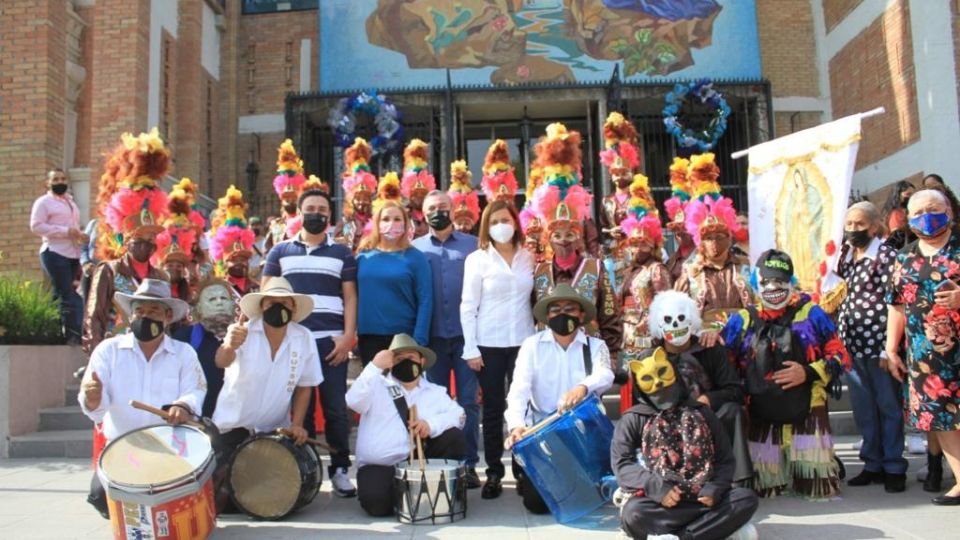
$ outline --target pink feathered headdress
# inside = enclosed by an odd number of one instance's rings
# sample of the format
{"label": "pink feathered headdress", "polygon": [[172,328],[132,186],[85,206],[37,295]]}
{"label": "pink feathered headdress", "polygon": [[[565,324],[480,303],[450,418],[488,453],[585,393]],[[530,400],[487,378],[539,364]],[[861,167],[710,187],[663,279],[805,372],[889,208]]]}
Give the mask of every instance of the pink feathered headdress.
{"label": "pink feathered headdress", "polygon": [[472,189],[472,174],[469,170],[464,160],[458,160],[451,163],[450,169],[451,177],[451,185],[447,192],[452,201],[453,215],[454,220],[470,217],[475,224],[480,218],[480,210],[478,194]]}
{"label": "pink feathered headdress", "polygon": [[580,150],[581,136],[575,131],[569,132],[564,125],[557,123],[548,126],[546,135],[537,146],[540,153],[537,158],[544,170],[544,181],[533,193],[530,205],[534,212],[546,226],[548,233],[561,225],[570,225],[580,230],[582,221],[590,216],[590,204],[592,197],[579,183],[581,161]]}
{"label": "pink feathered headdress", "polygon": [[640,154],[636,144],[637,131],[631,122],[618,112],[611,112],[607,118],[603,127],[605,150],[601,151],[600,156],[602,164],[613,172],[618,169],[628,174],[639,168],[641,163]]}
{"label": "pink feathered headdress", "polygon": [[413,139],[404,150],[404,166],[401,184],[401,192],[404,198],[410,201],[417,199],[421,200],[431,191],[436,190],[436,180],[427,168],[428,146],[425,142],[419,139]]}
{"label": "pink feathered headdress", "polygon": [[255,236],[254,232],[248,228],[245,215],[246,205],[241,191],[231,185],[224,196],[219,201],[225,220],[222,226],[216,229],[210,245],[210,253],[213,260],[217,262],[216,272],[222,276],[225,271],[225,262],[231,258],[237,256],[251,257]]}
{"label": "pink feathered headdress", "polygon": [[510,160],[507,143],[501,139],[497,139],[489,148],[485,157],[485,162],[483,167],[482,188],[488,201],[499,200],[506,200],[512,202],[518,188],[518,184]]}
{"label": "pink feathered headdress", "polygon": [[296,151],[291,140],[287,139],[278,147],[277,174],[273,181],[273,187],[279,198],[286,200],[296,200],[306,180],[303,170],[303,164]]}
{"label": "pink feathered headdress", "polygon": [[699,245],[703,237],[711,233],[720,232],[732,236],[739,233],[740,227],[736,218],[736,210],[731,199],[724,197],[716,199],[707,197],[702,200],[694,199],[688,202],[684,210],[685,216],[684,226],[686,230],[693,238],[695,243]]}
{"label": "pink feathered headdress", "polygon": [[345,150],[344,155],[345,169],[342,175],[342,188],[347,198],[352,198],[356,192],[366,192],[371,198],[377,190],[377,179],[372,173],[369,166],[372,150],[367,141],[357,136],[353,145]]}
{"label": "pink feathered headdress", "polygon": [[167,195],[158,189],[147,187],[137,190],[122,186],[113,196],[109,202],[105,212],[106,221],[117,236],[120,245],[124,240],[136,234],[159,234],[163,229],[161,224],[165,221],[167,210]]}

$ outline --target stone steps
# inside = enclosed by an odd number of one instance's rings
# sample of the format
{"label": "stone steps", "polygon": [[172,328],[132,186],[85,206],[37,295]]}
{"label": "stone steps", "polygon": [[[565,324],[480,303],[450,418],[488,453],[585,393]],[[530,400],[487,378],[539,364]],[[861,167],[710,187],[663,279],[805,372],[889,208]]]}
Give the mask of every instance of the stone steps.
{"label": "stone steps", "polygon": [[84,415],[79,405],[66,405],[68,406],[44,409],[40,411],[40,422],[39,431],[43,432],[48,431],[77,430],[85,429],[89,430],[93,425],[92,421]]}
{"label": "stone steps", "polygon": [[92,445],[93,433],[91,428],[86,429],[43,431],[29,434],[11,437],[9,449],[11,458],[90,458],[92,454]]}

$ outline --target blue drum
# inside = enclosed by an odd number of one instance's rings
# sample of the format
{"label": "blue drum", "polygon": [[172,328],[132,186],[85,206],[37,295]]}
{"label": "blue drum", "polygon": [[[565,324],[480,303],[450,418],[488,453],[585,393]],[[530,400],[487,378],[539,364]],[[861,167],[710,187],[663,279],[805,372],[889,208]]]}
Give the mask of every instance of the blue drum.
{"label": "blue drum", "polygon": [[616,486],[610,462],[610,447],[614,429],[597,395],[591,395],[563,414],[555,414],[528,429],[524,437],[513,446],[514,455],[558,522],[565,523],[583,517],[609,501]]}

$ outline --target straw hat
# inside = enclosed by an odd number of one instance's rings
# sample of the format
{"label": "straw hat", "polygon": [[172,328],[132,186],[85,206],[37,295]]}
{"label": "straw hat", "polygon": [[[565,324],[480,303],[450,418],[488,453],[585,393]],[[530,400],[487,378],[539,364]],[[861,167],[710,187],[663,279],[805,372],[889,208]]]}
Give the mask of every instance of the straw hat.
{"label": "straw hat", "polygon": [[596,306],[581,295],[572,287],[567,284],[559,284],[550,293],[539,300],[534,307],[533,314],[537,321],[543,324],[547,324],[548,320],[548,309],[551,304],[561,301],[572,301],[579,304],[584,313],[583,325],[589,323],[596,317],[597,313]]}
{"label": "straw hat", "polygon": [[404,333],[394,335],[394,337],[388,350],[395,353],[406,351],[416,351],[423,357],[425,362],[424,366],[424,370],[429,370],[436,360],[436,356],[434,352],[428,348],[420,346],[412,337]]}
{"label": "straw hat", "polygon": [[288,297],[294,299],[295,305],[292,320],[298,323],[304,320],[313,312],[314,304],[310,296],[293,292],[290,283],[283,277],[272,277],[261,291],[247,294],[241,298],[239,305],[242,312],[250,319],[262,317],[261,301],[265,298],[281,298]]}
{"label": "straw hat", "polygon": [[187,302],[172,297],[170,284],[164,280],[148,279],[143,280],[133,294],[127,294],[117,291],[114,295],[114,300],[123,312],[129,317],[133,311],[132,303],[137,301],[156,302],[164,304],[173,312],[172,321],[175,322],[183,319],[188,313],[190,308]]}

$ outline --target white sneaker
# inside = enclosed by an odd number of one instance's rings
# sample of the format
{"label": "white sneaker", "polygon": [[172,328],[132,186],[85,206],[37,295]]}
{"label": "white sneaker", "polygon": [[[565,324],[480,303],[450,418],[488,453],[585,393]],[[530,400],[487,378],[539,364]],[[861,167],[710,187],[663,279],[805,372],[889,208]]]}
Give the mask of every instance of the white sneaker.
{"label": "white sneaker", "polygon": [[927,448],[927,442],[924,436],[916,434],[907,435],[907,451],[911,454],[926,454]]}
{"label": "white sneaker", "polygon": [[347,468],[341,467],[342,468],[337,468],[331,478],[332,485],[334,494],[340,497],[347,498],[356,496],[357,492],[356,488],[349,477]]}
{"label": "white sneaker", "polygon": [[859,451],[862,447],[863,443],[863,439],[861,438],[859,441],[853,444],[853,449]]}
{"label": "white sneaker", "polygon": [[679,540],[678,536],[671,534],[664,534],[660,535],[647,535],[646,540]]}
{"label": "white sneaker", "polygon": [[758,540],[759,536],[755,527],[752,523],[748,522],[736,531],[735,531],[733,535],[729,536],[727,540]]}

